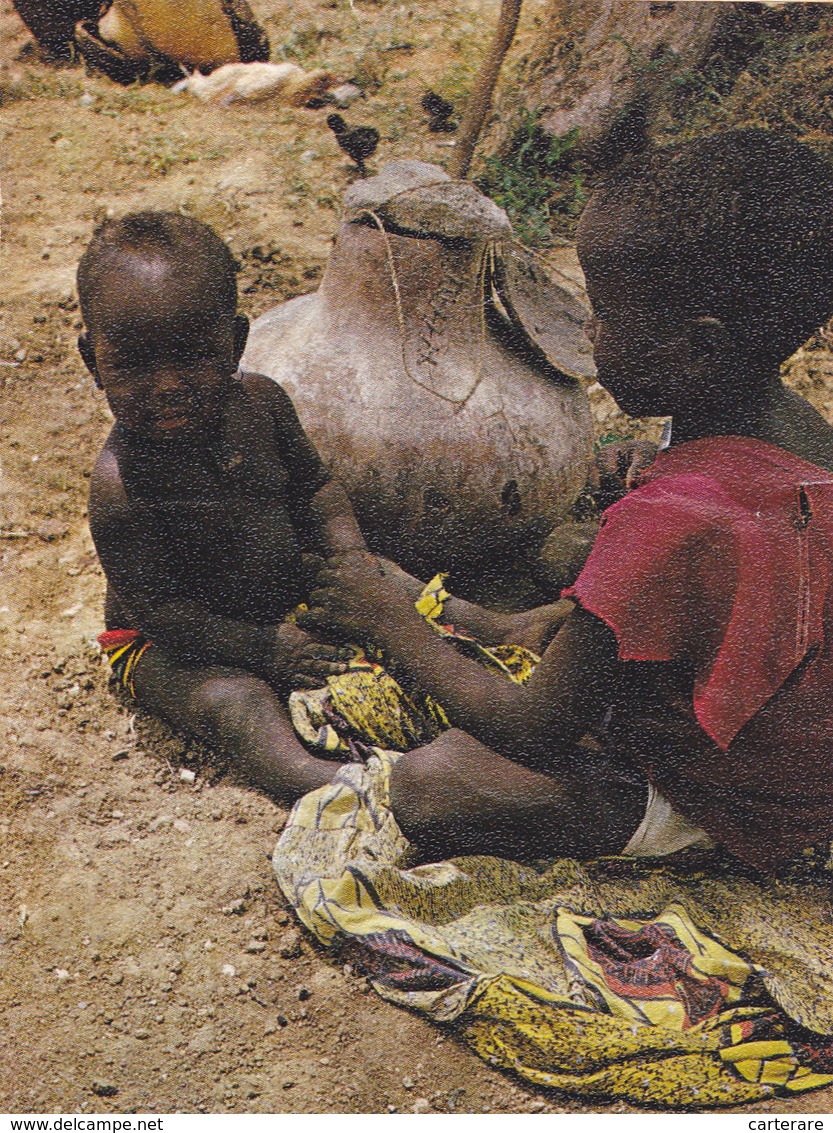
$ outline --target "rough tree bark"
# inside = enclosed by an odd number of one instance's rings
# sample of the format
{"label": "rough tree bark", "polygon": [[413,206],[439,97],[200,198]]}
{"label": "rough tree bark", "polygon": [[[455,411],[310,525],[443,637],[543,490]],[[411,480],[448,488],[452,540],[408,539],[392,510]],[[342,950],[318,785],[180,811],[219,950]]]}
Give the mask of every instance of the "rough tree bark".
{"label": "rough tree bark", "polygon": [[577,131],[572,153],[593,168],[613,164],[626,154],[643,147],[651,124],[662,105],[673,97],[675,78],[698,69],[714,49],[719,39],[741,20],[755,19],[759,5],[718,2],[646,2],[642,0],[550,0],[540,35],[524,71],[522,101],[528,111],[536,113],[542,130],[556,138]]}

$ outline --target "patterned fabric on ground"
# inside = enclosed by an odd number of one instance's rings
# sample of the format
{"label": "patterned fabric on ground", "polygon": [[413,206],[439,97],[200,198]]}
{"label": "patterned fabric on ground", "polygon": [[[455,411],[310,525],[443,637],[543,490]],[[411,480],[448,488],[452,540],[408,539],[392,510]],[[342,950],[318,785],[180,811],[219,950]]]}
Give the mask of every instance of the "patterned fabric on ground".
{"label": "patterned fabric on ground", "polygon": [[746,962],[697,930],[687,920],[684,909],[671,907],[661,916],[646,922],[579,916],[566,909],[559,910],[555,929],[569,961],[595,995],[601,1010],[639,1022],[682,1030],[716,1016],[723,1007],[736,1003],[752,970]]}
{"label": "patterned fabric on ground", "polygon": [[481,1057],[534,1083],[586,1096],[614,1096],[638,1103],[697,1108],[748,1103],[780,1093],[797,1092],[833,1084],[833,928],[826,876],[809,873],[794,880],[761,880],[730,872],[718,855],[690,854],[670,859],[606,859],[584,864],[568,859],[533,866],[482,856],[417,866],[389,807],[388,782],[397,753],[376,749],[366,766],[344,765],[332,783],[297,802],[272,860],[279,884],[305,926],[323,943],[366,973],[381,996],[454,1027]]}
{"label": "patterned fabric on ground", "polygon": [[[309,745],[367,766],[344,765],[332,783],[297,802],[272,861],[279,884],[307,929],[366,973],[381,996],[454,1026],[480,1056],[537,1084],[588,1096],[618,1096],[634,1102],[699,1107],[747,1103],[780,1092],[795,1092],[833,1083],[833,955],[833,932],[826,884],[758,882],[722,872],[718,856],[693,853],[669,859],[608,859],[584,865],[565,859],[536,868],[490,857],[468,857],[418,867],[389,807],[388,782],[397,753],[433,738],[448,723],[438,704],[408,698],[377,662],[359,653],[348,672],[314,693],[295,693],[290,701],[293,723]],[[448,593],[437,575],[416,604],[421,614],[465,653],[520,683],[529,677],[538,658],[526,651],[504,646],[488,649],[440,620]]]}
{"label": "patterned fabric on ground", "polygon": [[113,675],[120,686],[135,696],[133,680],[137,663],[153,643],[136,630],[122,630],[118,629],[105,632],[98,636],[98,643],[112,670]]}
{"label": "patterned fabric on ground", "polygon": [[[323,757],[364,763],[373,746],[405,752],[431,741],[450,725],[443,708],[430,696],[409,697],[382,666],[380,658],[358,649],[345,674],[329,679],[326,688],[310,691],[297,691],[291,694],[289,704],[290,714],[296,730],[305,743]],[[458,649],[490,669],[520,684],[528,679],[540,657],[521,646],[508,645],[486,646],[440,620],[445,602],[450,596],[444,587],[445,575],[439,574],[426,585],[415,607],[437,633],[452,640]]]}

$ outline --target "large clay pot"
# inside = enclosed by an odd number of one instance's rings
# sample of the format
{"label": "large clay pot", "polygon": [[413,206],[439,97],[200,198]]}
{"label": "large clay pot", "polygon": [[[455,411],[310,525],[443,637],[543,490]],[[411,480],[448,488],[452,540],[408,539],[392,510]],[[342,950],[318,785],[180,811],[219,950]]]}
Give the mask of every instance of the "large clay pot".
{"label": "large clay pot", "polygon": [[473,576],[489,562],[510,565],[516,553],[534,548],[566,513],[584,484],[592,441],[589,403],[576,378],[593,373],[590,346],[582,332],[587,308],[548,277],[515,241],[506,215],[471,184],[452,181],[440,168],[418,162],[398,162],[386,167],[379,177],[356,183],[345,195],[345,214],[319,290],[281,305],[254,321],[243,365],[277,379],[291,396],[307,433],[347,488],[370,546],[418,573],[442,568]]}

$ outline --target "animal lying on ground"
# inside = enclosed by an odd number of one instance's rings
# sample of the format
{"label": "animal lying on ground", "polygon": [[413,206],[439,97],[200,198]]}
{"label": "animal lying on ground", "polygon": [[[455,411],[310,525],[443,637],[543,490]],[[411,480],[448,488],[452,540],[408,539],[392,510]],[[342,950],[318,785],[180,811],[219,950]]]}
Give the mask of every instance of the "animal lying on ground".
{"label": "animal lying on ground", "polygon": [[361,126],[350,128],[342,117],[336,114],[332,114],[327,117],[327,125],[333,132],[340,147],[355,163],[362,177],[366,177],[366,171],[364,163],[376,150],[380,136],[378,131],[375,127],[367,126]]}
{"label": "animal lying on ground", "polygon": [[225,105],[241,102],[258,102],[273,100],[287,105],[302,106],[313,100],[320,100],[337,80],[331,72],[323,70],[307,72],[293,63],[252,62],[226,64],[206,76],[197,71],[171,88],[175,91],[186,91],[204,102],[214,102]]}

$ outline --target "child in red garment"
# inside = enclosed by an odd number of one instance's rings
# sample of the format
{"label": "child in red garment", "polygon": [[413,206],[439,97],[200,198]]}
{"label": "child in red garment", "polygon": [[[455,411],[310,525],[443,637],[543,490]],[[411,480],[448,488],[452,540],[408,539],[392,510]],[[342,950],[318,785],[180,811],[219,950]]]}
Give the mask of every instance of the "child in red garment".
{"label": "child in red garment", "polygon": [[[663,702],[662,692],[611,730],[620,747],[649,771],[652,783],[681,815],[709,831],[741,857],[766,868],[833,833],[833,788],[830,729],[833,724],[833,588],[829,587],[833,533],[833,474],[762,441],[738,437],[715,437],[691,441],[660,454],[638,489],[607,511],[597,543],[577,583],[566,593],[614,630],[620,662],[674,663],[684,657],[691,674],[691,700]],[[675,719],[680,712],[711,739],[694,747]]]}
{"label": "child in red garment", "polygon": [[[428,692],[442,703],[454,727],[432,743],[401,758],[392,771],[391,806],[404,833],[430,856],[483,851],[530,858],[554,854],[663,853],[691,844],[717,842],[752,866],[772,871],[803,848],[833,835],[833,429],[779,378],[779,367],[833,312],[833,169],[805,146],[756,129],[701,138],[630,162],[598,188],[578,227],[578,249],[595,314],[593,336],[599,379],[631,416],[672,416],[673,443],[642,476],[640,486],[608,510],[585,568],[569,592],[568,613],[526,686],[510,685],[459,654],[416,616],[402,573],[362,555],[333,560],[320,576],[306,624],[378,645],[401,684]],[[578,741],[605,723],[608,754],[590,757]],[[463,626],[479,620],[464,604],[450,602],[445,615]]]}

